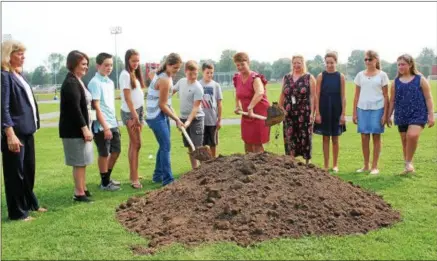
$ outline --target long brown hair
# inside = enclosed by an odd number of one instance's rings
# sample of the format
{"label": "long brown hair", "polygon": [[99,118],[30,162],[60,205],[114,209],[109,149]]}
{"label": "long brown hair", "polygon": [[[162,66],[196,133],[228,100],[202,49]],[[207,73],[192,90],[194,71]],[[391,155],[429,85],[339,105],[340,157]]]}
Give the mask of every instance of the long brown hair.
{"label": "long brown hair", "polygon": [[128,72],[130,76],[130,80],[132,89],[134,89],[136,88],[136,84],[135,83],[137,79],[140,82],[141,88],[145,88],[145,86],[141,72],[141,68],[140,64],[136,70],[132,70],[130,66],[129,59],[130,61],[131,56],[135,55],[139,55],[139,52],[134,49],[130,49],[126,51],[125,58],[125,68],[127,72]]}
{"label": "long brown hair", "polygon": [[162,73],[167,70],[166,69],[167,65],[171,65],[170,66],[182,63],[182,60],[178,53],[170,53],[166,58],[164,62],[162,63],[161,64],[159,68],[156,73],[156,75],[158,75]]}
{"label": "long brown hair", "polygon": [[[407,54],[403,54],[397,58],[397,62],[399,62],[401,60],[405,61],[407,64],[411,66],[410,69],[410,74],[415,75],[420,75],[421,73],[417,70],[415,61],[413,57],[411,55]],[[403,76],[399,73],[399,69],[397,72],[397,76],[395,77],[398,77]]]}
{"label": "long brown hair", "polygon": [[369,58],[376,59],[377,61],[376,65],[376,69],[381,70],[380,59],[379,54],[375,51],[371,50],[367,50],[369,51],[366,51],[365,55],[369,57]]}

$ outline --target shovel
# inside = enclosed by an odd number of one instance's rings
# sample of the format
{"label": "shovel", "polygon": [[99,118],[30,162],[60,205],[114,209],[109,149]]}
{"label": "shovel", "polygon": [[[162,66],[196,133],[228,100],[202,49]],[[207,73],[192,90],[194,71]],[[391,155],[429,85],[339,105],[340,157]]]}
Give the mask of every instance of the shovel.
{"label": "shovel", "polygon": [[[268,108],[267,113],[267,117],[261,115],[255,114],[252,115],[252,117],[257,119],[264,120],[266,126],[272,126],[280,123],[284,120],[285,116],[285,114],[283,110],[278,106],[277,102],[273,102],[273,105]],[[240,111],[237,113],[247,116],[250,114],[248,112]]]}
{"label": "shovel", "polygon": [[180,128],[182,132],[189,144],[192,150],[192,152],[190,152],[190,155],[194,158],[200,161],[206,161],[211,160],[213,159],[211,151],[209,147],[210,146],[202,146],[197,148],[197,151],[196,149],[184,127],[180,127]]}

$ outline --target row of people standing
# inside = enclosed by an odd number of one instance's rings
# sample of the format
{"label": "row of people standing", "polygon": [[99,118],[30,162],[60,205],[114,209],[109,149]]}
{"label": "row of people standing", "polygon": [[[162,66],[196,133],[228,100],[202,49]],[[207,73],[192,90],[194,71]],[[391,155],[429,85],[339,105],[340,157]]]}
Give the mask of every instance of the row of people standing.
{"label": "row of people standing", "polygon": [[[357,170],[357,173],[368,172],[375,175],[379,174],[378,163],[381,150],[381,135],[384,131],[385,125],[392,127],[391,115],[395,112],[395,121],[401,136],[405,164],[403,174],[415,172],[412,161],[420,133],[427,123],[430,128],[435,123],[432,97],[429,82],[417,71],[413,58],[407,54],[401,56],[397,59],[398,67],[398,74],[392,85],[391,96],[388,96],[388,86],[390,82],[386,73],[381,70],[379,55],[374,51],[370,50],[365,53],[364,61],[366,69],[358,73],[354,80],[355,86],[355,95],[353,107],[353,122],[358,125],[357,132],[361,134],[363,160],[363,167]],[[330,141],[332,141],[333,159],[332,172],[338,172],[339,136],[346,131],[346,95],[345,76],[337,71],[337,53],[331,51],[325,55],[326,70],[318,75],[317,79],[307,72],[304,57],[300,55],[292,56],[291,72],[283,77],[279,104],[286,115],[283,124],[284,152],[293,158],[301,156],[309,163],[312,157],[312,132],[323,136],[324,169],[329,170]],[[236,89],[236,113],[242,110],[247,111],[249,115],[243,116],[241,127],[242,138],[245,144],[246,152],[258,152],[263,151],[263,145],[269,141],[269,127],[265,126],[263,121],[250,117],[254,114],[266,116],[269,103],[266,92],[263,76],[250,70],[250,61],[247,53],[237,53],[234,57],[234,61],[239,72],[234,79]],[[370,166],[370,154],[369,143],[372,136],[374,145],[372,166]],[[242,108],[239,102],[244,100]]]}
{"label": "row of people standing", "polygon": [[[209,145],[215,150],[218,140],[216,139],[221,117],[221,97],[221,89],[212,79],[214,67],[210,64],[205,64],[203,69],[204,77],[201,85],[197,80],[198,72],[197,62],[189,61],[185,64],[186,78],[181,79],[174,87],[172,78],[180,69],[182,61],[178,54],[171,53],[154,75],[149,87],[146,104],[144,107],[144,85],[139,64],[140,60],[139,52],[129,48],[125,55],[125,69],[120,73],[121,105],[121,119],[127,130],[129,137],[128,158],[129,162],[131,186],[135,189],[142,188],[139,178],[138,170],[139,162],[139,153],[141,146],[141,134],[144,119],[152,130],[159,145],[152,181],[166,186],[174,181],[170,159],[170,125],[169,118],[174,119],[178,128],[185,128],[196,146]],[[67,57],[67,67],[70,72],[67,76],[61,88],[61,108],[59,130],[63,143],[66,164],[73,167],[73,175],[75,183],[74,201],[90,202],[91,193],[87,189],[85,178],[86,167],[93,162],[93,147],[90,141],[94,140],[99,155],[98,164],[101,180],[100,189],[108,191],[120,190],[120,182],[111,179],[112,172],[121,151],[121,137],[114,105],[115,92],[114,83],[109,77],[112,71],[113,60],[111,54],[101,53],[96,57],[97,70],[96,75],[92,78],[87,87],[80,79],[87,73],[89,60],[86,54],[76,50],[69,53]],[[171,102],[172,95],[177,91],[181,92],[180,116],[176,115]],[[211,108],[205,108],[208,117],[206,117],[201,105],[202,102],[211,104]],[[193,169],[197,166],[197,162],[190,157]],[[184,137],[184,145],[188,148],[188,144]],[[204,96],[204,87],[208,95]],[[211,99],[210,94],[214,95],[214,100]],[[210,93],[209,87],[213,87]]]}
{"label": "row of people standing", "polygon": [[[83,52],[71,51],[67,58],[68,73],[61,88],[61,114],[59,129],[64,148],[65,162],[72,167],[75,184],[74,200],[88,202],[91,195],[86,186],[85,173],[86,167],[93,162],[92,142],[94,138],[99,154],[98,162],[101,179],[101,188],[105,190],[119,190],[120,183],[110,178],[120,151],[120,136],[113,103],[114,92],[113,83],[108,77],[113,68],[111,55],[102,53],[97,58],[98,72],[87,88],[80,79],[87,73],[89,60]],[[388,78],[384,72],[380,71],[378,54],[368,51],[364,62],[368,68],[355,77],[356,89],[353,119],[362,135],[364,159],[364,166],[359,172],[369,170],[368,149],[370,134],[378,141],[386,123],[390,127],[392,113],[401,136],[405,165],[404,173],[414,172],[412,161],[420,134],[426,124],[431,128],[434,124],[433,104],[429,83],[417,70],[413,59],[409,54],[398,57],[398,75],[392,85],[389,104],[387,94]],[[34,134],[39,127],[38,107],[31,88],[21,73],[25,58],[25,46],[19,42],[11,40],[2,43],[1,82],[1,129],[2,157],[8,215],[10,219],[30,220],[29,211],[44,212],[48,210],[41,207],[33,191],[35,176],[35,157]],[[284,124],[284,136],[286,153],[294,157],[302,155],[309,161],[311,157],[311,146],[312,126],[315,120],[314,132],[324,135],[325,168],[328,168],[329,137],[332,137],[334,153],[334,167],[337,167],[338,145],[338,136],[345,131],[345,98],[344,77],[335,70],[337,59],[335,54],[326,54],[327,70],[315,79],[306,73],[303,57],[293,56],[292,72],[284,78],[281,104],[288,117]],[[152,129],[160,146],[153,179],[166,185],[172,182],[170,159],[170,135],[169,118],[174,119],[178,127],[187,127],[175,113],[171,106],[172,78],[181,67],[182,61],[178,54],[170,54],[154,78],[149,94],[156,92],[148,100],[147,110],[151,112],[146,121]],[[263,152],[263,144],[269,141],[269,129],[264,123],[250,117],[254,113],[266,116],[269,104],[266,93],[266,82],[263,76],[250,70],[250,62],[247,53],[237,53],[233,59],[239,72],[234,77],[236,92],[236,112],[248,110],[248,117],[243,116],[241,130],[246,152]],[[131,186],[140,189],[138,171],[138,153],[141,146],[141,134],[144,105],[142,89],[144,85],[139,68],[139,54],[134,50],[127,50],[125,58],[126,69],[120,74],[120,83],[122,90],[122,119],[129,132],[129,158]],[[377,168],[372,169],[373,174],[378,174]],[[380,105],[384,104],[382,113]]]}
{"label": "row of people standing", "polygon": [[[75,186],[73,200],[83,202],[90,202],[91,194],[86,187],[86,167],[93,163],[93,140],[98,150],[98,166],[101,180],[100,189],[106,191],[115,191],[120,189],[121,183],[110,178],[121,151],[121,136],[115,110],[115,87],[113,82],[109,77],[113,68],[113,59],[111,54],[101,52],[96,58],[97,72],[86,87],[81,78],[87,73],[89,61],[87,55],[82,52],[75,50],[67,55],[67,67],[69,71],[61,87],[60,117],[59,124],[59,134],[62,139],[66,166],[73,166],[73,175]],[[122,93],[121,117],[129,135],[129,149],[128,153],[130,173],[131,188],[138,189],[142,187],[139,181],[138,168],[138,158],[141,145],[142,116],[144,104],[144,94],[142,90],[145,86],[141,74],[139,63],[139,53],[131,48],[125,54],[125,68],[120,75],[120,85]]]}

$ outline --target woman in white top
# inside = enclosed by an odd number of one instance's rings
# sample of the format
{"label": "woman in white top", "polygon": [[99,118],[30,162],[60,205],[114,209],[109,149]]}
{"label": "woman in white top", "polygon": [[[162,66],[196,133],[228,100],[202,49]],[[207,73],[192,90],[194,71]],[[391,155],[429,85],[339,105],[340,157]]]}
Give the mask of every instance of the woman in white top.
{"label": "woman in white top", "polygon": [[[384,131],[384,126],[386,122],[386,114],[389,108],[388,89],[389,79],[386,73],[380,70],[380,62],[379,55],[374,51],[368,50],[365,54],[365,58],[366,70],[359,72],[354,81],[356,86],[354,103],[353,118],[354,124],[358,124],[358,133],[361,133],[362,149],[364,160],[364,166],[356,171],[359,173],[366,172],[370,170],[370,174],[374,175],[379,174],[378,164],[381,148],[381,135]],[[371,170],[369,166],[370,150],[369,146],[371,133],[373,138],[373,160]]]}
{"label": "woman in white top", "polygon": [[156,183],[161,183],[165,186],[173,182],[174,179],[171,168],[170,153],[171,147],[170,132],[171,134],[169,118],[173,119],[178,127],[182,126],[183,124],[172,108],[171,103],[171,94],[173,86],[173,82],[172,78],[180,69],[182,61],[179,55],[175,53],[171,53],[166,58],[156,73],[149,87],[147,98],[147,109],[146,122],[153,132],[159,145],[159,148],[156,157],[155,169],[153,175],[152,181]]}
{"label": "woman in white top", "polygon": [[141,73],[139,53],[133,49],[126,50],[125,59],[125,70],[122,71],[119,78],[120,88],[122,90],[121,95],[122,104],[121,107],[121,117],[124,125],[126,125],[129,136],[129,143],[128,156],[130,171],[130,179],[132,187],[136,189],[142,188],[139,178],[138,171],[139,151],[141,147],[141,134],[143,122],[144,110],[144,94],[143,90],[145,86]]}

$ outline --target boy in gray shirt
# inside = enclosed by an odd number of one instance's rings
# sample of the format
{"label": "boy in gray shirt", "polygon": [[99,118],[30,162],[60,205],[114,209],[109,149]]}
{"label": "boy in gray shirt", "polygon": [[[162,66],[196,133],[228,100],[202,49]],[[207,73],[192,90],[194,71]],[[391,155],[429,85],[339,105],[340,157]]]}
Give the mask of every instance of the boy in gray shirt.
{"label": "boy in gray shirt", "polygon": [[[198,74],[198,67],[196,61],[188,61],[185,65],[185,73],[186,77],[179,80],[174,87],[173,94],[179,91],[180,103],[180,118],[183,123],[186,130],[195,147],[199,147],[203,145],[204,125],[204,118],[205,114],[202,109],[201,103],[203,96],[203,88],[197,80]],[[198,161],[190,155],[191,164],[193,169],[198,167]],[[182,135],[185,148],[187,146],[190,153],[192,150],[184,136]]]}
{"label": "boy in gray shirt", "polygon": [[221,88],[220,84],[213,80],[214,70],[213,64],[209,63],[204,63],[202,66],[203,78],[199,81],[203,88],[204,93],[202,103],[203,110],[205,114],[204,125],[204,130],[203,145],[208,145],[211,149],[212,155],[215,159],[216,155],[216,148],[218,144],[218,132],[221,127],[222,105],[222,101],[223,97]]}

